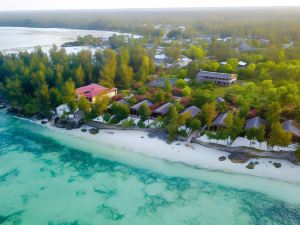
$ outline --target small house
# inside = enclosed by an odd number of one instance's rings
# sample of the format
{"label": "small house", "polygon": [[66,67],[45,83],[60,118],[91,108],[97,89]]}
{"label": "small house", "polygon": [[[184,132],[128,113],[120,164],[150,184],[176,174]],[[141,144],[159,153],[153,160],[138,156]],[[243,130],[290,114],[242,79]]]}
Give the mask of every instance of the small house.
{"label": "small house", "polygon": [[84,114],[81,110],[77,109],[74,113],[68,115],[67,122],[68,123],[72,124],[79,125],[82,123],[83,123],[84,119]]}
{"label": "small house", "polygon": [[173,104],[171,103],[166,103],[162,105],[153,111],[153,115],[156,117],[159,116],[164,116],[168,113],[169,109]]}
{"label": "small house", "polygon": [[219,114],[214,120],[212,124],[212,127],[215,129],[220,128],[224,128],[226,126],[225,121],[225,120],[227,117],[228,113],[227,112],[225,113]]}
{"label": "small house", "polygon": [[145,104],[149,106],[150,110],[152,108],[153,104],[153,103],[147,100],[145,100],[138,102],[138,103],[130,107],[130,113],[133,115],[138,115],[139,107],[140,109],[141,105]]}
{"label": "small house", "polygon": [[299,142],[300,140],[300,127],[295,121],[291,120],[287,120],[282,123],[282,128],[287,132],[291,133],[293,136],[292,138],[293,142]]}
{"label": "small house", "polygon": [[246,122],[245,129],[247,130],[252,128],[259,129],[261,126],[265,126],[266,125],[266,121],[260,117],[259,116],[255,116],[257,117],[254,117],[250,119],[249,118]]}
{"label": "small house", "polygon": [[187,108],[180,113],[180,114],[189,113],[191,116],[191,118],[195,118],[201,111],[201,109],[196,106],[191,106]]}

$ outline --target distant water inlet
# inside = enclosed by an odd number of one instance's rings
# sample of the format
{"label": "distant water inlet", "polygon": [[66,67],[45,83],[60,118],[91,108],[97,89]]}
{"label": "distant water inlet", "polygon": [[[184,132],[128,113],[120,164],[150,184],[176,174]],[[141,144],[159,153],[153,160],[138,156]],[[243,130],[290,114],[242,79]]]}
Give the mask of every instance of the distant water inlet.
{"label": "distant water inlet", "polygon": [[[155,224],[172,225],[187,224],[191,225],[208,224],[238,225],[249,224],[272,224],[287,225],[300,224],[300,205],[280,200],[269,195],[253,191],[231,187],[218,183],[178,176],[170,176],[147,169],[138,168],[119,162],[105,159],[67,146],[54,140],[50,137],[31,132],[29,128],[36,129],[36,125],[26,124],[26,131],[23,124],[28,123],[0,114],[0,224],[44,225],[75,224],[107,225],[111,224],[146,225]],[[157,160],[155,167],[160,167],[160,161]],[[176,164],[170,164],[176,170]],[[105,145],[98,148],[107,148]]]}
{"label": "distant water inlet", "polygon": [[[41,46],[44,52],[48,52],[54,44],[60,47],[64,43],[72,41],[75,41],[78,36],[85,36],[89,34],[100,38],[107,39],[114,34],[119,34],[116,32],[107,31],[85,30],[68,29],[48,28],[35,28],[13,27],[0,27],[0,51],[7,53],[15,53],[19,51],[23,51],[27,50],[29,52],[33,51],[35,46]],[[95,48],[91,48],[80,46],[78,47],[69,47],[65,48],[67,53],[71,53],[79,51],[83,49],[89,49],[95,52]]]}

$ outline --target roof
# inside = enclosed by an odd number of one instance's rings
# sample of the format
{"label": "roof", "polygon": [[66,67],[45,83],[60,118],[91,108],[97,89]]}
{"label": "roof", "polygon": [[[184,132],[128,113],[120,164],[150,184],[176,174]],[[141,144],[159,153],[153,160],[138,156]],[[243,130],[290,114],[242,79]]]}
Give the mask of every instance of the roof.
{"label": "roof", "polygon": [[56,113],[60,116],[61,116],[65,113],[69,113],[70,111],[70,110],[67,104],[63,104],[59,106],[56,108]]}
{"label": "roof", "polygon": [[232,79],[232,76],[237,74],[222,73],[218,72],[216,72],[204,71],[200,70],[197,75],[198,79],[201,77],[207,76],[210,77],[221,78],[228,79]]}
{"label": "roof", "polygon": [[165,87],[166,81],[168,79],[170,82],[172,87],[174,86],[177,80],[176,78],[165,78],[161,77],[162,78],[158,78],[153,81],[150,84],[149,82],[149,86],[154,87],[161,87],[161,88]]}
{"label": "roof", "polygon": [[252,47],[249,45],[250,44],[244,42],[244,44],[243,42],[240,46],[240,50],[243,51],[247,52],[248,51],[252,51],[256,49]]}
{"label": "roof", "polygon": [[[125,104],[129,106],[129,103],[123,99],[120,100],[116,102],[115,103],[119,104],[120,103]],[[113,104],[114,103],[111,104],[106,108],[109,108],[110,109]]]}
{"label": "roof", "polygon": [[239,66],[246,66],[248,64],[246,62],[240,61],[238,62]]}
{"label": "roof", "polygon": [[225,100],[221,97],[220,96],[216,98],[216,101],[220,103],[221,102],[225,102]]}
{"label": "roof", "polygon": [[139,109],[142,104],[146,104],[150,107],[154,106],[153,105],[153,103],[147,100],[142,100],[144,101],[141,101],[134,105],[130,107],[130,109],[137,110]]}
{"label": "roof", "polygon": [[225,120],[228,114],[227,112],[225,113],[219,114],[214,120],[212,124],[214,126],[225,126]]}
{"label": "roof", "polygon": [[246,122],[245,129],[255,128],[257,129],[262,126],[265,126],[266,125],[266,121],[260,117],[259,116],[255,116],[257,117],[254,117],[250,119],[249,118]]}
{"label": "roof", "polygon": [[300,137],[300,129],[298,124],[297,124],[292,120],[287,120],[283,122],[282,125],[283,129],[287,132],[290,132],[296,136]]}
{"label": "roof", "polygon": [[92,84],[78,88],[76,90],[76,94],[79,95],[83,95],[88,98],[92,98],[105,93],[107,92],[111,92],[116,90],[116,88],[109,89],[109,88],[93,83]]}
{"label": "roof", "polygon": [[196,106],[191,106],[187,108],[183,111],[182,112],[181,114],[186,113],[190,113],[192,117],[193,118],[197,116],[197,114],[198,114],[202,111]]}
{"label": "roof", "polygon": [[167,114],[167,113],[169,109],[173,104],[171,103],[166,103],[162,105],[161,106],[154,110],[154,114],[155,113],[163,115]]}

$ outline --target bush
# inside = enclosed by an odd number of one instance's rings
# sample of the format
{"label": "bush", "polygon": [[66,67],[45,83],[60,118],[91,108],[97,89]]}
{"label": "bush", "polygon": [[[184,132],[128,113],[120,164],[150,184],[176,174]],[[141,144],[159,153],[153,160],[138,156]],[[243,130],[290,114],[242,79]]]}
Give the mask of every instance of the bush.
{"label": "bush", "polygon": [[139,120],[137,124],[139,128],[145,128],[145,125],[143,121],[141,120]]}
{"label": "bush", "polygon": [[123,122],[122,125],[124,128],[128,128],[136,126],[135,125],[135,123],[133,119],[129,119],[129,120]]}
{"label": "bush", "polygon": [[103,120],[107,123],[110,121],[111,117],[112,116],[108,113],[104,113],[103,118]]}

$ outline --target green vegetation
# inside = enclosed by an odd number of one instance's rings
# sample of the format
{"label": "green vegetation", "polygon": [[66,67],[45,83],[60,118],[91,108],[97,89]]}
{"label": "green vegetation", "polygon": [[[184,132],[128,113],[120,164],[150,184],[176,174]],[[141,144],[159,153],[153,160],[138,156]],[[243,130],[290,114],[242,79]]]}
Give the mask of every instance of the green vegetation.
{"label": "green vegetation", "polygon": [[[220,11],[217,16],[211,16],[215,13],[196,10],[163,13],[155,10],[155,15],[143,11],[143,19],[137,16],[142,12],[136,12],[135,17],[125,10],[118,15],[111,13],[98,14],[92,11],[87,18],[81,21],[85,12],[78,12],[73,21],[66,20],[66,16],[58,12],[54,21],[48,13],[42,16],[33,13],[29,18],[31,26],[51,26],[55,23],[74,28],[118,30],[144,35],[140,40],[120,35],[114,35],[106,41],[90,36],[78,37],[77,44],[109,47],[92,55],[91,51],[84,50],[76,54],[67,55],[64,49],[51,48],[49,56],[37,47],[33,53],[24,52],[17,55],[4,55],[0,53],[0,90],[1,98],[8,101],[12,107],[16,108],[26,115],[31,116],[40,112],[46,115],[62,103],[66,103],[73,113],[78,107],[84,113],[86,121],[102,114],[105,121],[116,124],[123,120],[122,126],[127,127],[135,126],[134,121],[128,118],[130,108],[125,104],[113,103],[110,109],[110,114],[106,113],[107,106],[117,99],[98,97],[92,105],[84,97],[76,98],[75,88],[92,83],[98,83],[107,87],[117,87],[120,94],[119,99],[125,97],[130,106],[146,98],[154,103],[153,109],[167,102],[173,103],[166,116],[158,117],[155,123],[168,133],[168,138],[171,142],[179,135],[185,136],[205,125],[210,132],[206,134],[219,140],[233,140],[237,137],[246,135],[250,140],[256,140],[261,143],[267,140],[270,147],[277,146],[285,147],[291,143],[292,135],[283,130],[281,124],[282,120],[291,119],[300,123],[300,50],[299,14],[295,8],[287,11],[259,9],[254,16],[231,9],[226,12]],[[197,83],[197,74],[200,69],[225,73],[234,73],[238,75],[238,83],[228,87],[218,86],[212,82]],[[9,20],[11,13],[4,13],[6,17],[0,16],[0,24],[27,25],[26,13],[20,13],[13,19]],[[243,130],[247,118],[259,116],[267,120],[267,124],[257,129]],[[138,111],[140,119],[138,127],[151,127],[143,123],[151,117],[151,109],[146,105],[142,105]],[[211,126],[217,114],[228,112],[224,128],[218,128]],[[189,114],[181,114],[182,110],[193,105],[203,110],[193,118]],[[149,86],[150,82],[157,78],[165,78],[165,84],[160,86]],[[167,58],[162,64],[155,62],[155,55],[165,54]],[[178,66],[183,55],[190,58],[191,62],[183,66]],[[217,101],[216,97],[221,97],[226,101]],[[160,26],[162,17],[166,23]]]}

